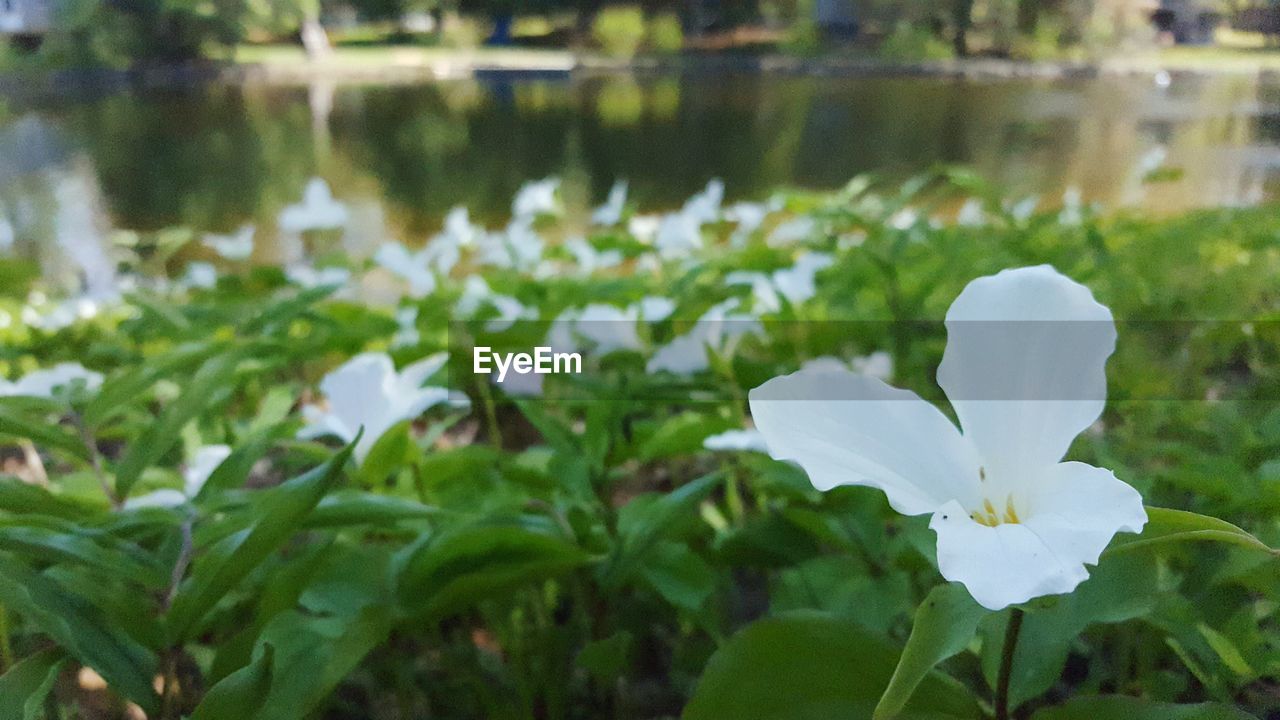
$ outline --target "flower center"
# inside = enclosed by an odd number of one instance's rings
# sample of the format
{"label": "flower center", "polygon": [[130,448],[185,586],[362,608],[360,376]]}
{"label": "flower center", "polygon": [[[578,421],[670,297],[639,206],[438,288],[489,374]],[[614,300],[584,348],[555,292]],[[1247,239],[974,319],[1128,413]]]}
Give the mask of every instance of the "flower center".
{"label": "flower center", "polygon": [[1020,523],[1011,494],[1006,497],[1003,514],[998,512],[996,507],[989,498],[985,498],[981,509],[971,512],[970,517],[976,522],[987,527],[995,527],[1003,523],[1014,524]]}

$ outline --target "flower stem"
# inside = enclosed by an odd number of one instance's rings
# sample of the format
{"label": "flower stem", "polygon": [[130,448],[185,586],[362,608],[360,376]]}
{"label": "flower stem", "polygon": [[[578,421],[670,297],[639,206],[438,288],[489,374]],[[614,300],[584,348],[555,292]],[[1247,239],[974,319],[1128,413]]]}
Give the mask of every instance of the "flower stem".
{"label": "flower stem", "polygon": [[1006,631],[996,691],[995,706],[996,720],[1009,720],[1009,714],[1008,699],[1013,661],[1024,615],[1023,609],[1013,608]]}

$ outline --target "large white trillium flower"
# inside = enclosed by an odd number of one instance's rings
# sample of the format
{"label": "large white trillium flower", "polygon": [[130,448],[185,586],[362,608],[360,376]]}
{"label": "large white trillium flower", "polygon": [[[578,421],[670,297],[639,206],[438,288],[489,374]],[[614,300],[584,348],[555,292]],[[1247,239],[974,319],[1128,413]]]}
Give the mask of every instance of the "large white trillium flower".
{"label": "large white trillium flower", "polygon": [[383,353],[362,353],[328,374],[320,383],[320,389],[327,401],[327,408],[309,404],[303,407],[303,415],[308,424],[299,433],[299,438],[308,439],[334,435],[345,442],[351,442],[363,426],[365,432],[354,451],[357,460],[362,461],[380,437],[399,422],[416,418],[432,407],[446,402],[451,398],[448,389],[443,387],[423,387],[424,382],[442,368],[447,360],[446,354],[441,353],[407,366],[397,373],[390,357]]}
{"label": "large white trillium flower", "polygon": [[805,370],[771,380],[750,393],[752,415],[774,458],[798,461],[819,491],[842,485],[865,485],[882,490],[893,508],[906,515],[932,514],[930,526],[936,533],[938,565],[944,578],[963,583],[979,603],[992,611],[1045,595],[1068,593],[1089,576],[1085,564],[1094,564],[1117,531],[1139,532],[1147,520],[1139,493],[1105,469],[1062,460],[1074,438],[1099,418],[1106,400],[1105,362],[1114,349],[1116,333],[1110,310],[1095,301],[1090,291],[1046,265],[1006,271],[970,282],[946,315],[948,342],[937,376],[959,419],[962,432],[939,410],[910,391],[893,388],[879,380],[844,370]]}

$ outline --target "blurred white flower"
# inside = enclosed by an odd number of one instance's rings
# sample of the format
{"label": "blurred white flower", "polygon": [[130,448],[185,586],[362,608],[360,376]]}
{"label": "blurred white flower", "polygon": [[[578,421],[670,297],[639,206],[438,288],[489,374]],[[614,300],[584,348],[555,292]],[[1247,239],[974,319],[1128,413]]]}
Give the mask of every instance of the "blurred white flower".
{"label": "blurred white flower", "polygon": [[664,216],[660,222],[652,245],[664,259],[681,258],[702,247],[701,222],[696,214],[681,211]]}
{"label": "blurred white flower", "polygon": [[377,250],[374,256],[374,261],[383,268],[406,281],[409,286],[409,295],[414,298],[422,298],[435,292],[437,285],[436,276],[427,265],[426,258],[420,253],[412,253],[399,243],[386,243]]}
{"label": "blurred white flower", "polygon": [[760,432],[754,429],[741,429],[737,430],[730,430],[704,438],[703,447],[708,450],[717,451],[746,451],[767,453],[768,449]]}
{"label": "blurred white flower", "polygon": [[628,189],[628,183],[624,180],[620,180],[613,185],[605,203],[594,211],[592,217],[592,222],[597,225],[611,227],[618,224],[621,220],[625,211]]}
{"label": "blurred white flower", "polygon": [[1039,197],[1031,195],[1011,205],[1009,212],[1011,216],[1016,220],[1020,222],[1026,221],[1031,217],[1039,203]]}
{"label": "blurred white flower", "polygon": [[792,267],[779,270],[769,274],[754,272],[735,271],[725,276],[725,283],[729,285],[750,284],[753,291],[753,309],[757,314],[779,312],[783,306],[783,298],[792,306],[803,304],[816,294],[816,273],[834,264],[834,259],[830,254],[813,252],[801,254]]}
{"label": "blurred white flower", "polygon": [[894,370],[894,363],[892,355],[885,351],[877,351],[868,355],[853,358],[849,363],[832,356],[824,356],[811,359],[801,365],[801,370],[815,372],[850,371],[887,382],[892,378]]}
{"label": "blurred white flower", "polygon": [[723,181],[717,178],[711,180],[703,191],[691,197],[684,205],[681,214],[700,225],[715,222],[720,219],[721,207],[724,197],[725,189]]}
{"label": "blurred white flower", "polygon": [[724,218],[737,225],[731,238],[731,245],[740,246],[745,243],[748,238],[761,227],[768,216],[774,208],[773,204],[761,203],[739,202],[727,208],[724,213]]}
{"label": "blurred white flower", "polygon": [[396,310],[395,317],[398,329],[392,339],[392,347],[397,348],[415,345],[420,342],[421,336],[417,326],[417,320],[419,311],[416,306],[405,306]]}
{"label": "blurred white flower", "polygon": [[782,247],[806,240],[816,233],[818,227],[815,220],[807,216],[801,216],[784,221],[775,227],[768,237],[768,245],[775,247]]}
{"label": "blurred white flower", "polygon": [[482,264],[505,268],[528,271],[538,265],[541,259],[545,244],[541,236],[532,228],[532,216],[518,216],[511,221],[503,232],[488,233],[477,243],[479,254],[478,261]]}
{"label": "blurred white flower", "polygon": [[1114,349],[1116,331],[1110,311],[1095,301],[1090,291],[1046,265],[1007,271],[972,281],[947,312],[948,341],[937,380],[950,399],[964,433],[936,408],[912,393],[848,371],[803,371],[771,380],[749,393],[752,415],[774,458],[798,461],[819,491],[850,483],[882,489],[894,509],[906,515],[932,514],[930,526],[937,534],[938,564],[943,578],[963,583],[980,604],[993,611],[1043,595],[1068,593],[1089,576],[1085,564],[1094,564],[1117,531],[1139,532],[1147,520],[1140,495],[1108,470],[1062,459],[1074,438],[1100,417],[1106,396],[1105,362]]}
{"label": "blurred white flower", "polygon": [[637,325],[641,322],[659,322],[670,316],[675,307],[674,302],[666,298],[647,297],[624,308],[603,304],[591,304],[581,308],[572,308],[562,311],[548,331],[547,342],[554,350],[562,352],[582,349],[583,342],[597,354],[603,355],[620,350],[639,350],[643,347]]}
{"label": "blurred white flower", "polygon": [[734,312],[738,306],[738,299],[732,298],[711,308],[695,322],[688,332],[678,336],[668,344],[658,349],[645,365],[649,373],[668,372],[679,375],[690,375],[707,370],[710,366],[709,350],[718,353],[723,353],[731,349],[738,339],[745,335],[759,333],[764,329],[756,319],[748,315]]}
{"label": "blurred white flower", "polygon": [[549,178],[539,181],[529,182],[522,186],[516,195],[513,202],[512,213],[514,217],[531,220],[541,215],[558,214],[560,208],[556,195],[561,181],[557,178]]}
{"label": "blurred white flower", "polygon": [[961,207],[956,216],[956,223],[961,226],[970,227],[980,226],[986,224],[986,216],[982,202],[976,198],[969,198]]}
{"label": "blurred white flower", "polygon": [[303,407],[303,417],[308,423],[297,435],[304,440],[333,435],[345,442],[352,441],[361,427],[365,431],[354,451],[357,461],[363,461],[369,451],[385,432],[402,421],[415,419],[430,408],[451,400],[448,388],[435,386],[423,387],[424,382],[443,368],[447,361],[447,354],[440,353],[408,366],[397,373],[390,357],[383,353],[362,353],[328,374],[319,384],[327,406],[308,405]]}
{"label": "blurred white flower", "polygon": [[188,264],[183,278],[179,281],[179,285],[186,288],[211,289],[216,286],[218,279],[218,271],[212,263],[196,261]]}
{"label": "blurred white flower", "polygon": [[282,210],[278,217],[278,225],[282,231],[290,233],[300,233],[315,230],[340,229],[345,226],[350,216],[348,209],[344,204],[335,200],[328,184],[322,178],[312,178],[305,187],[301,203],[288,206]]}
{"label": "blurred white flower", "polygon": [[657,233],[662,221],[661,216],[649,215],[637,215],[631,217],[628,222],[628,232],[639,241],[646,244],[652,243]]}
{"label": "blurred white flower", "polygon": [[238,261],[247,259],[252,255],[254,248],[255,227],[251,224],[246,224],[235,232],[227,235],[207,234],[203,237],[202,243],[213,250],[224,259]]}
{"label": "blurred white flower", "polygon": [[587,239],[580,237],[573,237],[566,241],[564,246],[574,257],[578,272],[583,275],[591,275],[598,271],[616,267],[622,263],[624,258],[621,250],[613,249],[600,251]]}
{"label": "blurred white flower", "polygon": [[152,507],[177,507],[195,498],[216,469],[230,456],[232,449],[226,445],[212,445],[201,447],[187,466],[183,473],[185,487],[181,491],[173,489],[161,489],[139,496],[127,499],[123,507],[127,510]]}
{"label": "blurred white flower", "polygon": [[58,364],[50,368],[33,371],[15,382],[7,382],[0,378],[0,396],[20,396],[52,399],[59,393],[72,388],[81,386],[89,392],[95,392],[102,386],[103,376],[99,373],[87,369],[75,361]]}
{"label": "blurred white flower", "polygon": [[313,288],[325,286],[341,287],[347,284],[351,277],[351,273],[348,269],[339,267],[326,267],[317,269],[311,265],[291,265],[285,269],[285,273],[290,282],[304,288]]}

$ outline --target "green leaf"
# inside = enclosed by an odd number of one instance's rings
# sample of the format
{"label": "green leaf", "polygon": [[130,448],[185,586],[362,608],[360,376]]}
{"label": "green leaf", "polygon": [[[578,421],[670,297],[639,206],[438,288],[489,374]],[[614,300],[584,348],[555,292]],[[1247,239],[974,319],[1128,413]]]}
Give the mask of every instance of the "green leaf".
{"label": "green leaf", "polygon": [[207,343],[194,343],[181,346],[161,357],[149,360],[140,367],[107,379],[101,388],[84,409],[85,422],[91,427],[96,427],[124,408],[139,395],[151,387],[160,379],[196,366],[214,353],[213,346]]}
{"label": "green leaf", "polygon": [[448,532],[410,549],[401,561],[397,584],[399,601],[412,615],[437,620],[487,599],[534,581],[556,576],[587,562],[588,557],[582,549],[560,538],[520,527],[487,525],[476,525]]}
{"label": "green leaf", "polygon": [[214,394],[225,387],[234,374],[244,351],[241,347],[209,359],[196,373],[182,394],[161,412],[154,422],[138,437],[134,439],[116,470],[116,492],[119,497],[125,498],[142,473],[162,457],[178,440],[184,425],[203,411]]}
{"label": "green leaf", "polygon": [[1075,698],[1058,707],[1043,708],[1032,715],[1032,720],[1257,720],[1252,715],[1226,705],[1211,703],[1191,705],[1179,705],[1123,696],[1098,696]]}
{"label": "green leaf", "polygon": [[26,559],[36,559],[48,562],[71,562],[91,567],[108,574],[121,576],[145,586],[161,587],[167,579],[167,571],[151,558],[140,551],[131,555],[120,552],[118,547],[114,549],[105,548],[83,534],[73,534],[31,525],[5,525],[0,522],[0,549],[12,552]]}
{"label": "green leaf", "polygon": [[589,673],[596,682],[604,686],[609,686],[622,676],[628,666],[633,642],[633,637],[630,632],[624,630],[603,639],[587,643],[578,654],[575,660],[575,665]]}
{"label": "green leaf", "polygon": [[46,488],[24,482],[14,477],[0,476],[0,510],[20,515],[38,514],[68,520],[81,520],[93,514],[94,510],[92,506],[61,497],[52,493]]}
{"label": "green leaf", "polygon": [[410,433],[411,421],[404,421],[393,426],[376,439],[369,452],[361,463],[359,473],[361,485],[371,487],[379,485],[393,472],[405,466],[411,450],[416,449],[411,440]]}
{"label": "green leaf", "polygon": [[617,533],[618,543],[601,580],[606,587],[614,587],[632,577],[645,557],[673,526],[682,519],[697,518],[696,507],[723,479],[722,473],[714,473],[693,481],[667,494],[650,493],[634,498],[619,510]]}
{"label": "green leaf", "polygon": [[40,446],[64,451],[74,457],[87,461],[90,456],[88,448],[79,436],[62,430],[59,425],[49,423],[46,418],[28,419],[12,412],[7,408],[0,408],[0,436],[28,439]]}
{"label": "green leaf", "polygon": [[677,607],[692,611],[700,609],[715,589],[715,575],[706,562],[681,542],[663,542],[655,546],[643,563],[640,572],[641,576],[668,602]]}
{"label": "green leaf", "polygon": [[262,710],[269,695],[272,683],[272,665],[275,652],[270,644],[264,644],[254,660],[247,666],[227,676],[211,688],[191,716],[189,720],[222,720],[230,718],[243,718],[262,717]]}
{"label": "green leaf", "polygon": [[979,622],[988,612],[975,602],[963,585],[952,583],[934,587],[917,610],[909,639],[887,688],[875,710],[874,720],[885,720],[897,716],[906,705],[918,685],[938,663],[962,651],[974,636]]}
{"label": "green leaf", "polygon": [[[730,717],[754,720],[830,720],[834,718],[869,718],[888,684],[899,652],[884,639],[871,633],[852,621],[816,613],[801,613],[759,620],[737,634],[712,656],[682,717],[686,720],[723,720]],[[956,681],[933,671],[924,677],[906,709],[912,719],[975,718],[983,714],[968,691]]]}
{"label": "green leaf", "polygon": [[330,527],[341,527],[364,524],[385,526],[408,520],[426,520],[437,516],[441,512],[438,508],[407,500],[364,492],[349,490],[331,494],[323,499],[306,521],[307,528]]}
{"label": "green leaf", "polygon": [[1191,541],[1207,541],[1220,542],[1263,551],[1280,556],[1280,551],[1271,548],[1248,532],[1224,520],[1187,511],[1147,506],[1148,522],[1141,534],[1135,537],[1120,536],[1114,544],[1103,554],[1105,556],[1162,546],[1168,544]]}
{"label": "green leaf", "polygon": [[64,653],[57,648],[50,648],[23,659],[0,677],[0,717],[16,720],[36,720],[40,718],[43,704],[66,660]]}
{"label": "green leaf", "polygon": [[180,588],[168,618],[169,633],[175,642],[185,639],[217,602],[287,539],[293,535],[339,477],[354,447],[353,443],[347,446],[326,463],[269,491],[262,491],[264,496],[253,508],[253,519],[249,526],[217,542],[192,567],[191,575]]}
{"label": "green leaf", "polygon": [[157,712],[158,703],[151,684],[158,665],[155,656],[131,638],[121,633],[113,622],[84,597],[70,592],[61,584],[6,555],[0,554],[0,604],[20,614],[84,664],[96,670],[116,691],[134,701],[149,714]]}

